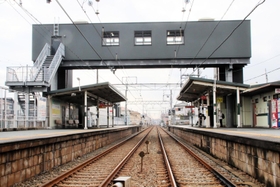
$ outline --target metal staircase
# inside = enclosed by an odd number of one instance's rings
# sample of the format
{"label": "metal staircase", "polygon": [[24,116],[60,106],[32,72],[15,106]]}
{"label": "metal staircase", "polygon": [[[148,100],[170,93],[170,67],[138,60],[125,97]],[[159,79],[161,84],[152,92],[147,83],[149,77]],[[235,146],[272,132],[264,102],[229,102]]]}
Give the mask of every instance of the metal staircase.
{"label": "metal staircase", "polygon": [[20,107],[20,112],[19,110],[18,116],[24,116],[26,113],[26,109],[28,109],[28,115],[26,116],[36,116],[37,114],[35,112],[35,95],[33,94],[28,94],[29,100],[28,98],[29,103],[28,101],[28,107],[26,107],[26,94],[21,93],[19,94],[18,95],[18,103]]}
{"label": "metal staircase", "polygon": [[30,93],[33,92],[45,92],[50,85],[52,80],[56,73],[65,55],[65,48],[62,42],[60,44],[54,55],[50,55],[50,51],[51,49],[49,44],[45,44],[41,52],[37,58],[33,66],[32,67],[28,66],[8,67],[7,66],[6,79],[5,85],[14,90],[22,91]]}

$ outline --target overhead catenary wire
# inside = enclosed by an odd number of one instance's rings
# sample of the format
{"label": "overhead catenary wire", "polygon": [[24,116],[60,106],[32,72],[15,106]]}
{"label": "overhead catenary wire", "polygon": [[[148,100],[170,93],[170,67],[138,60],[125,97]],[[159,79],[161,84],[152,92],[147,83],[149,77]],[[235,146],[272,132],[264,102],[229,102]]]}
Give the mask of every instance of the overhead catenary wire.
{"label": "overhead catenary wire", "polygon": [[[28,16],[29,17],[30,17],[32,21],[36,23],[36,24],[43,25],[37,18],[30,13],[27,9],[23,8],[22,4],[18,3],[15,1],[14,0],[15,4],[17,4]],[[47,42],[48,40],[47,35],[50,34],[51,36],[50,30],[48,30],[45,26],[43,30],[43,31],[47,31],[45,33],[41,33],[40,31],[35,28],[34,29],[36,32],[40,34],[42,38],[44,38]],[[10,1],[7,1],[12,8],[29,24],[32,25],[32,23],[28,20],[16,9],[15,8],[11,3]],[[79,59],[82,61],[83,61],[74,51],[69,48],[70,47],[64,46]]]}
{"label": "overhead catenary wire", "polygon": [[264,0],[263,1],[258,3],[244,18],[229,34],[220,44],[216,47],[210,55],[206,58],[195,68],[193,72],[195,72],[195,69],[199,68],[199,67],[205,63],[207,59],[208,59],[223,45],[232,35],[242,24],[256,9],[257,8],[266,1]]}
{"label": "overhead catenary wire", "polygon": [[[90,22],[91,23],[93,23],[89,16],[88,15],[83,7],[83,5],[77,0],[78,3],[86,16]],[[91,24],[94,29],[101,39],[102,39],[102,35],[100,35],[100,32],[99,34],[98,29],[93,25],[95,24]],[[110,53],[113,59],[114,58],[115,58],[114,54],[113,53],[107,45],[106,48]],[[102,28],[104,28],[104,26],[102,24],[101,19],[100,19],[98,14],[96,14],[96,15],[98,19],[101,24]],[[120,60],[119,55],[117,58],[116,56],[116,60],[120,61],[118,60]],[[96,12],[94,8],[93,7],[94,6],[89,6],[91,7],[92,7],[92,8],[94,12]],[[121,81],[118,77],[117,78]],[[117,54],[116,51],[115,54]],[[126,74],[125,71],[124,74]],[[110,68],[112,68],[111,66]]]}
{"label": "overhead catenary wire", "polygon": [[[90,47],[96,54],[100,59],[102,62],[103,63],[108,67],[109,67],[107,63],[104,61],[103,60],[101,56],[95,49],[91,44],[86,37],[78,27],[75,23],[70,16],[63,7],[58,0],[56,0],[56,1],[60,7],[70,20],[78,31],[82,36],[88,44]],[[123,83],[121,79],[117,76],[114,74],[117,78],[119,81]],[[129,91],[134,98],[135,98],[133,94],[132,95],[131,91]],[[94,27],[95,28],[97,33],[98,33],[97,29]]]}

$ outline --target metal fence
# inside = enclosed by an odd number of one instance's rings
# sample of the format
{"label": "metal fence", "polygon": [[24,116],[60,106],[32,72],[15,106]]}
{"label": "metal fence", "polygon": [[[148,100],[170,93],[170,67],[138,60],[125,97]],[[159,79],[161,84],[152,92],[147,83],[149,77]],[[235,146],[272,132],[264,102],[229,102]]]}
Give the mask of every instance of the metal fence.
{"label": "metal fence", "polygon": [[0,129],[1,131],[5,130],[21,128],[23,129],[32,128],[44,128],[48,126],[47,121],[47,115],[44,121],[42,118],[38,119],[37,110],[38,112],[38,106],[36,103],[36,98],[39,96],[33,95],[34,99],[34,100],[27,102],[24,101],[19,99],[19,95],[21,95],[25,97],[23,98],[29,97],[29,94],[22,92],[15,91],[4,87],[0,87]]}

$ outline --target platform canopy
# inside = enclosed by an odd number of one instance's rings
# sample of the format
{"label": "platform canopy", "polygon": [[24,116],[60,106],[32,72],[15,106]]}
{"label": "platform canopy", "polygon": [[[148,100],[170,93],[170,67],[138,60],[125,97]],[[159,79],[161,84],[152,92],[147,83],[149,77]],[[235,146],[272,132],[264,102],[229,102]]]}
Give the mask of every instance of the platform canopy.
{"label": "platform canopy", "polygon": [[216,96],[220,97],[229,95],[230,94],[236,94],[236,91],[238,87],[241,92],[244,91],[250,87],[250,85],[238,83],[223,81],[219,81],[211,79],[200,78],[194,77],[189,77],[188,79],[182,87],[180,91],[180,95],[176,98],[181,101],[192,102],[202,98],[208,94],[208,93],[212,95],[214,86],[216,87]]}
{"label": "platform canopy", "polygon": [[242,93],[242,95],[247,96],[252,96],[264,93],[271,92],[279,93],[280,91],[280,81],[276,81],[274,82],[266,83],[253,85],[248,89]]}
{"label": "platform canopy", "polygon": [[97,100],[98,98],[100,102],[104,104],[112,104],[122,102],[127,100],[125,96],[121,93],[113,86],[109,83],[107,82],[103,82],[105,83],[100,83],[88,85],[77,87],[62,89],[47,92],[47,95],[53,98],[55,98],[66,102],[80,105],[84,105],[84,100],[85,92],[87,92],[87,105],[88,107],[93,106],[97,106]]}

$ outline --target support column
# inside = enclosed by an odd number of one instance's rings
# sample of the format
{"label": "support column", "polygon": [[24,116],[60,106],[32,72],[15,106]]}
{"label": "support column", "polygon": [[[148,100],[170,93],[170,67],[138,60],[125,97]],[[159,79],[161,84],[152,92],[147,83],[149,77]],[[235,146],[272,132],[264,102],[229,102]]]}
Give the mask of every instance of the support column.
{"label": "support column", "polygon": [[96,117],[96,125],[98,129],[99,127],[99,96],[97,99],[96,114],[97,112]]}
{"label": "support column", "polygon": [[52,99],[51,101],[52,98],[49,94],[48,97],[48,114],[47,115],[49,116],[48,127],[51,128],[51,124],[53,124],[51,122],[53,121],[52,114]]}
{"label": "support column", "polygon": [[206,109],[207,113],[206,111],[207,116],[206,121],[206,128],[210,128],[210,119],[208,107],[210,106],[210,96],[209,91],[206,96],[207,98],[207,111]]}
{"label": "support column", "polygon": [[4,93],[4,119],[5,123],[4,121],[5,126],[3,127],[8,128],[7,115],[7,101],[6,92],[6,88],[4,91],[5,95]]}
{"label": "support column", "polygon": [[[28,127],[29,126],[29,89],[27,93],[25,93],[25,127]],[[27,125],[28,123],[28,126]]]}
{"label": "support column", "polygon": [[171,126],[173,121],[171,120],[173,120],[173,116],[172,103],[172,90],[170,90],[170,109],[171,113],[170,118],[170,124]]}
{"label": "support column", "polygon": [[107,128],[109,128],[109,107],[107,105]]}
{"label": "support column", "polygon": [[238,86],[236,91],[237,99],[237,127],[242,127],[241,122],[241,120],[240,117],[241,119],[240,114],[240,91]]}
{"label": "support column", "polygon": [[18,99],[18,92],[14,92],[14,114],[13,112],[14,117],[13,124],[14,124],[13,127],[16,128],[18,127],[18,108],[19,104]]}
{"label": "support column", "polygon": [[213,120],[213,128],[217,128],[217,123],[216,125],[217,119],[217,113],[216,98],[216,79],[214,80],[213,91],[213,115],[214,113]]}
{"label": "support column", "polygon": [[84,94],[84,129],[88,129],[87,124],[87,91],[85,91]]}
{"label": "support column", "polygon": [[[127,101],[125,101],[125,116],[124,121],[125,119],[125,125],[129,124],[128,123],[127,118],[128,120],[127,115]],[[126,83],[126,87],[125,96],[127,98],[128,85]]]}
{"label": "support column", "polygon": [[37,114],[36,116],[37,110],[37,97],[35,94],[33,95],[34,99],[33,114],[33,127],[36,127],[37,125],[36,120],[37,122]]}
{"label": "support column", "polygon": [[114,107],[112,105],[112,127],[114,127]]}

